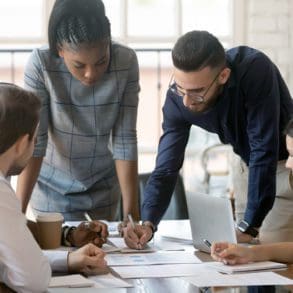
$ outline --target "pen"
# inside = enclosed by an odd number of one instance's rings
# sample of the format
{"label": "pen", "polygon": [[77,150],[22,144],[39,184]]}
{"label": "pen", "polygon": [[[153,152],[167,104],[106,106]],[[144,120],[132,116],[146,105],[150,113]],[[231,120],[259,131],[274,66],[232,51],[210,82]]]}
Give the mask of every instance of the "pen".
{"label": "pen", "polygon": [[[211,242],[206,239],[203,239],[204,244],[209,248],[211,248],[212,244],[210,243]],[[228,264],[226,260],[224,259],[222,259],[222,261],[226,266]]]}
{"label": "pen", "polygon": [[88,213],[86,212],[84,212],[84,215],[87,221],[91,222],[92,220]]}
{"label": "pen", "polygon": [[[133,230],[135,230],[135,225],[131,214],[128,214],[128,219],[130,223]],[[142,249],[142,247],[140,243],[138,241],[137,245],[138,249]]]}
{"label": "pen", "polygon": [[[89,214],[86,212],[84,212],[84,216],[88,222],[92,222],[93,221]],[[101,232],[97,232],[97,234],[100,238],[101,236]],[[104,238],[101,239],[106,240]],[[89,227],[88,225],[87,227]]]}
{"label": "pen", "polygon": [[204,244],[209,248],[211,248],[212,244],[206,239],[203,239]]}
{"label": "pen", "polygon": [[130,223],[132,228],[135,229],[135,225],[131,214],[128,214],[128,219]]}

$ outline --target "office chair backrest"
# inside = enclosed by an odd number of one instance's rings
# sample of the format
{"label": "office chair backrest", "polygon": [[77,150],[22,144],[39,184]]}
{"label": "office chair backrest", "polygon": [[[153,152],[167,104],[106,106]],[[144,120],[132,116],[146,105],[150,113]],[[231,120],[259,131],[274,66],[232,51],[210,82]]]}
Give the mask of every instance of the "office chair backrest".
{"label": "office chair backrest", "polygon": [[[162,219],[168,220],[177,219],[189,219],[188,215],[186,199],[185,191],[183,181],[181,175],[178,175],[177,181],[176,184],[169,206],[164,215]],[[151,174],[152,173],[147,173],[143,174],[139,174],[139,204],[141,208],[142,206],[144,194],[144,189],[146,185],[147,181]]]}

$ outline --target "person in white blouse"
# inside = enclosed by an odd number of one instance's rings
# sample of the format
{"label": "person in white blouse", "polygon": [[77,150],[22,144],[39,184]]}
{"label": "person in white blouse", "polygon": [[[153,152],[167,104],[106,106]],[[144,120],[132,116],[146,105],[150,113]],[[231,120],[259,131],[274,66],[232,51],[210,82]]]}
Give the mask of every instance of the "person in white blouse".
{"label": "person in white blouse", "polygon": [[[211,254],[214,259],[230,265],[247,263],[252,262],[261,261],[265,261],[269,260],[274,261],[288,263],[293,263],[293,242],[281,242],[250,246],[249,247],[225,242],[218,242],[212,244],[211,250]],[[285,131],[286,137],[286,143],[288,154],[288,158],[286,162],[286,167],[291,170],[289,182],[286,183],[291,185],[292,191],[292,197],[293,195],[293,117],[289,122]]]}
{"label": "person in white blouse", "polygon": [[26,165],[32,154],[36,138],[36,132],[39,121],[39,112],[41,105],[40,100],[32,93],[12,84],[4,83],[0,83],[0,232],[0,282],[4,283],[12,289],[18,292],[42,292],[46,290],[50,281],[51,275],[51,270],[55,271],[72,272],[97,273],[106,270],[106,263],[104,259],[104,252],[94,244],[90,243],[73,252],[57,251],[42,251],[33,237],[27,226],[27,222],[25,216],[21,210],[21,205],[7,179],[8,176],[19,174]]}

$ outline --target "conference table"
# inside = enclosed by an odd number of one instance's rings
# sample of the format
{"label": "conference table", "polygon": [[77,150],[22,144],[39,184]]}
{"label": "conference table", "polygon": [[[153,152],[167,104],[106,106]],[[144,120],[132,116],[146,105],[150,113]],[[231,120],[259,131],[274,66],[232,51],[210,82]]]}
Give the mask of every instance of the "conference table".
{"label": "conference table", "polygon": [[[210,293],[215,292],[224,293],[241,293],[247,292],[251,293],[262,292],[266,293],[279,292],[283,293],[288,292],[293,292],[293,286],[288,287],[282,286],[263,286],[221,287],[199,288],[179,277],[173,277],[169,278],[132,279],[125,280],[134,286],[130,288],[101,289],[88,287],[89,288],[52,288],[48,289],[48,292],[53,293],[89,293],[96,292],[119,293],[180,293],[203,292]],[[187,251],[193,251],[195,255],[203,261],[210,261],[211,259],[207,253],[200,252],[195,250],[190,240],[191,234],[188,220],[172,220],[168,221],[162,221],[155,236],[155,242],[157,246],[163,244],[166,239],[176,242],[183,238],[184,240],[180,242]],[[281,275],[293,279],[293,264],[288,266],[288,269],[277,271],[275,272]],[[0,286],[0,292],[13,292],[4,286]]]}

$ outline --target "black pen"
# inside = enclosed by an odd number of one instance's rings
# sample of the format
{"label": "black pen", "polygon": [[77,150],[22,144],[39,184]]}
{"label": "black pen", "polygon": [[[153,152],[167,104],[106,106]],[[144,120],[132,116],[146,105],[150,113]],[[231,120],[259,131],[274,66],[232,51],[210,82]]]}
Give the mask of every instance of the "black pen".
{"label": "black pen", "polygon": [[206,239],[203,239],[204,244],[209,248],[211,248],[212,244]]}
{"label": "black pen", "polygon": [[[211,248],[212,244],[210,243],[211,242],[206,239],[203,239],[204,244],[209,248]],[[226,266],[228,264],[226,260],[224,259],[222,259],[222,261]]]}

